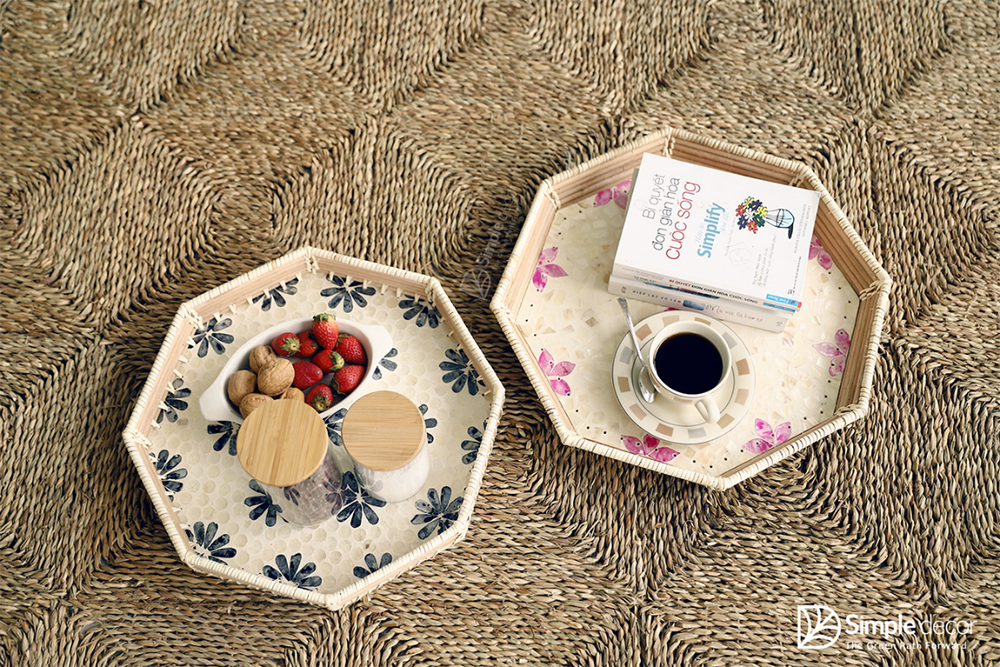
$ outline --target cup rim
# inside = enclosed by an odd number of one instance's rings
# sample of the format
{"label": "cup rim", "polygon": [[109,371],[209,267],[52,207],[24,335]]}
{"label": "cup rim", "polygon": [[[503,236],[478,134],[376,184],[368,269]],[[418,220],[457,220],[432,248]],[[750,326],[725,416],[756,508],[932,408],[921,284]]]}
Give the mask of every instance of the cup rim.
{"label": "cup rim", "polygon": [[[709,396],[720,388],[725,382],[731,372],[732,360],[732,354],[723,336],[709,325],[695,320],[682,320],[668,324],[658,331],[651,340],[647,349],[647,362],[651,379],[659,391],[678,397],[694,401]],[[656,351],[663,342],[672,335],[678,333],[694,333],[708,339],[721,354],[723,365],[723,371],[718,381],[708,390],[694,394],[686,393],[673,388],[662,380],[656,372],[654,360]],[[702,334],[707,331],[709,335]]]}

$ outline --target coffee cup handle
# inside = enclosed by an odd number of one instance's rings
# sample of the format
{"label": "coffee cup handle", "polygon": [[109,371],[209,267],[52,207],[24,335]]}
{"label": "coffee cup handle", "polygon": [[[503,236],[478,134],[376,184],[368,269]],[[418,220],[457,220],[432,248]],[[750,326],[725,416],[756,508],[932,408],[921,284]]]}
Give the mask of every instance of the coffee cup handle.
{"label": "coffee cup handle", "polygon": [[700,399],[695,403],[695,407],[706,422],[715,424],[720,418],[720,413],[717,403],[710,397],[707,397]]}

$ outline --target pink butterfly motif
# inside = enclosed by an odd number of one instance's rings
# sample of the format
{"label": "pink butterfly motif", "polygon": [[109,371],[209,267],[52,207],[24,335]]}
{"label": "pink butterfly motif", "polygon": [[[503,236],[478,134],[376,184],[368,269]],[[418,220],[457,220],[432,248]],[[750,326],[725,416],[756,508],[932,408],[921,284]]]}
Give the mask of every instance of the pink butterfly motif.
{"label": "pink butterfly motif", "polygon": [[835,344],[825,342],[812,345],[822,356],[833,358],[829,367],[829,374],[832,376],[841,375],[844,371],[847,357],[850,345],[850,338],[848,332],[844,329],[839,329],[834,336]]}
{"label": "pink butterfly motif", "polygon": [[827,250],[822,245],[817,236],[813,233],[809,250],[808,259],[816,258],[820,266],[826,270],[830,270],[833,264],[832,259]]}
{"label": "pink butterfly motif", "polygon": [[651,435],[646,434],[642,441],[633,436],[623,435],[621,437],[623,443],[628,451],[634,454],[648,457],[660,462],[668,462],[680,454],[679,452],[666,446],[660,446],[660,440]]}
{"label": "pink butterfly motif", "polygon": [[791,423],[790,421],[779,424],[774,430],[767,421],[759,418],[755,420],[755,430],[758,437],[752,439],[744,445],[744,449],[749,452],[756,453],[762,453],[776,445],[789,439],[791,432]]}
{"label": "pink butterfly motif", "polygon": [[627,204],[628,196],[631,184],[631,180],[626,180],[611,188],[600,191],[596,196],[594,206],[601,206],[607,204],[613,199],[620,208],[625,209]]}
{"label": "pink butterfly motif", "polygon": [[558,250],[557,246],[542,250],[540,254],[536,269],[533,275],[532,281],[538,291],[542,291],[545,287],[547,283],[548,277],[564,277],[568,275],[565,270],[553,262],[556,257]]}
{"label": "pink butterfly motif", "polygon": [[562,396],[570,396],[570,388],[564,377],[568,375],[575,369],[576,365],[572,362],[566,361],[555,363],[554,358],[550,352],[543,348],[538,361],[544,373],[549,377],[550,384],[553,390],[558,394]]}

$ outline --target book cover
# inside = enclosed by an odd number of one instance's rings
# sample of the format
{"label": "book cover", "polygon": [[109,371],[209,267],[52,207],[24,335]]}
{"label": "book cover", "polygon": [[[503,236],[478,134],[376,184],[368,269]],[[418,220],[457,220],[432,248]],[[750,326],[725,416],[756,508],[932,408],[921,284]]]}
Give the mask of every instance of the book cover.
{"label": "book cover", "polygon": [[800,305],[808,252],[820,193],[734,174],[646,153],[634,181],[612,272],[618,278],[673,286],[753,305],[796,311]]}
{"label": "book cover", "polygon": [[717,297],[703,295],[677,288],[655,285],[618,278],[612,275],[609,280],[609,292],[614,295],[648,302],[663,307],[702,312],[716,319],[745,325],[773,332],[781,332],[786,326],[791,313],[760,307],[752,306]]}

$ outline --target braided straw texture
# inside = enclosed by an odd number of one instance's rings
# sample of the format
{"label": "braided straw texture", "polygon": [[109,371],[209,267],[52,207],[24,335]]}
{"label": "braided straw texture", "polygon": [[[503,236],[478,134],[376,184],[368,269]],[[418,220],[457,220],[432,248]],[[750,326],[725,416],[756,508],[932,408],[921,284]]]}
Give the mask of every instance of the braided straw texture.
{"label": "braided straw texture", "polygon": [[[499,0],[77,2],[0,0],[0,665],[189,665],[552,664],[597,665],[1000,665],[1000,240],[1000,5],[994,0],[683,0],[581,3]],[[866,416],[723,492],[563,445],[488,306],[536,191],[544,179],[669,126],[807,164],[894,281]],[[120,438],[179,305],[303,244],[438,277],[506,389],[505,408],[466,539],[337,612],[194,572],[179,559]],[[881,645],[881,636],[845,636],[824,650],[796,646],[797,606],[810,603],[869,617],[975,621],[960,647]]]}

